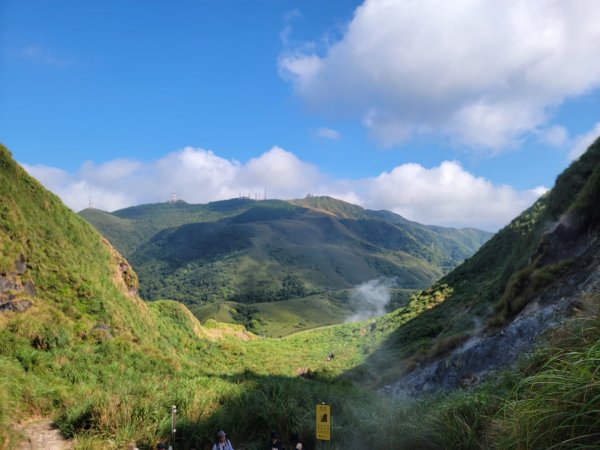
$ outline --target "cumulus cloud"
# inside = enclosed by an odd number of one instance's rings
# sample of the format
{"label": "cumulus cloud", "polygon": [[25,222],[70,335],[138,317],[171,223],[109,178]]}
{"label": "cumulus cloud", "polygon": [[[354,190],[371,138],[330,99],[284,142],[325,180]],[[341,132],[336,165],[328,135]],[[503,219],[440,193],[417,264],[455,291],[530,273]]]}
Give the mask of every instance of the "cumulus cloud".
{"label": "cumulus cloud", "polygon": [[339,131],[330,128],[324,127],[322,127],[317,130],[317,136],[318,136],[324,139],[332,140],[336,141],[340,139],[341,135]]}
{"label": "cumulus cloud", "polygon": [[600,122],[597,122],[590,131],[581,135],[576,137],[573,141],[573,144],[569,152],[569,158],[572,160],[579,158],[596,139],[600,138]]}
{"label": "cumulus cloud", "polygon": [[518,191],[508,185],[496,185],[482,177],[477,177],[464,169],[460,163],[453,161],[444,161],[438,167],[426,168],[418,164],[404,164],[365,182],[364,202],[372,208],[388,209],[410,219],[426,223],[443,223],[458,226],[476,225],[486,229],[494,229],[500,224],[507,222],[531,204],[547,190],[542,186],[530,190]]}
{"label": "cumulus cloud", "polygon": [[314,165],[301,160],[293,153],[279,147],[274,147],[259,156],[244,163],[221,157],[210,150],[188,147],[147,163],[126,159],[119,159],[100,164],[86,162],[74,173],[42,165],[24,165],[25,169],[63,199],[66,204],[75,210],[80,210],[88,206],[89,196],[93,198],[95,207],[110,211],[134,205],[169,200],[172,191],[176,191],[179,198],[192,203],[200,203],[237,197],[241,193],[246,196],[262,198],[265,188],[270,198],[298,198],[310,193],[314,195],[327,195],[372,209],[387,209],[422,223],[452,226],[473,226],[494,230],[505,224],[546,191],[544,187],[519,192],[510,186],[496,185],[484,178],[475,176],[463,168],[459,162],[447,161],[429,169],[418,164],[402,164],[375,177],[355,179],[336,179],[323,173]]}
{"label": "cumulus cloud", "polygon": [[[493,152],[516,145],[525,134],[547,127],[549,109],[561,104],[565,99],[581,95],[600,86],[600,11],[596,0],[507,0],[503,1],[473,0],[401,0],[366,0],[355,12],[341,39],[327,46],[322,52],[286,49],[279,59],[280,75],[293,83],[296,93],[314,110],[357,117],[384,146],[392,146],[407,140],[416,133],[439,133],[459,143]],[[556,129],[551,138],[561,139]]]}

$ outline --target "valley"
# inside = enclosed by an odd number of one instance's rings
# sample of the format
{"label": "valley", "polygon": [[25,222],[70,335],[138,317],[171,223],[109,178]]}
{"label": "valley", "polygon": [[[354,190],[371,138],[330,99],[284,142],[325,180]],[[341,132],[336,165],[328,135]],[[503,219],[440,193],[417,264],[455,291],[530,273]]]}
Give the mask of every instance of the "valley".
{"label": "valley", "polygon": [[83,210],[80,214],[100,231],[130,261],[140,278],[140,295],[147,300],[165,299],[181,301],[201,320],[216,318],[221,322],[241,323],[255,333],[278,336],[305,329],[342,322],[356,314],[362,306],[351,296],[355,287],[371,280],[389,280],[388,312],[404,304],[416,291],[427,287],[476,251],[492,234],[480,230],[446,228],[421,225],[387,211],[372,211],[329,197],[311,197],[300,200],[254,200],[242,198],[199,205],[178,202],[137,206],[110,213],[92,209]]}
{"label": "valley", "polygon": [[[308,294],[264,303],[252,296],[202,304],[194,314],[181,302],[161,299],[141,300],[136,272],[105,238],[22,170],[4,147],[0,148],[0,273],[2,277],[0,324],[0,447],[13,448],[24,438],[17,424],[42,417],[52,421],[74,449],[122,448],[132,440],[143,450],[170,436],[170,406],[176,404],[180,412],[176,448],[207,448],[216,429],[225,429],[240,449],[258,449],[272,428],[284,435],[300,431],[310,449],[314,446],[314,405],[326,400],[335,412],[332,448],[501,448],[567,448],[573,441],[581,448],[594,448],[599,438],[597,358],[600,330],[597,283],[600,186],[600,141],[595,143],[557,179],[556,186],[451,272],[442,268],[449,258],[413,245],[438,264],[440,279],[414,293],[402,292],[398,307],[381,317],[323,327],[324,321],[339,322],[347,310],[336,294],[372,277],[351,279],[346,274],[330,293],[312,292],[318,276],[308,270],[302,279]],[[240,304],[259,310],[259,317],[298,311],[288,320],[276,315],[272,322],[283,324],[303,320],[307,329],[273,328],[276,338],[254,333],[238,323],[225,323]],[[148,248],[160,253],[178,240],[179,227],[143,232],[124,218],[88,210],[103,217],[120,231],[127,225],[154,243]],[[535,336],[518,332],[518,322],[545,311],[554,311],[536,329]],[[507,353],[507,358],[485,361],[480,353],[466,354],[484,341],[488,351]],[[273,214],[319,215],[278,204]],[[170,207],[196,210],[187,204],[148,206],[151,211]],[[241,224],[231,220],[215,226],[219,233]],[[256,251],[245,242],[228,254],[239,259],[238,251]],[[209,251],[212,247],[191,229],[191,235]],[[348,230],[359,225],[325,220]],[[138,249],[113,242],[135,255]],[[455,236],[449,245],[462,249]],[[251,207],[242,214],[258,214]]]}

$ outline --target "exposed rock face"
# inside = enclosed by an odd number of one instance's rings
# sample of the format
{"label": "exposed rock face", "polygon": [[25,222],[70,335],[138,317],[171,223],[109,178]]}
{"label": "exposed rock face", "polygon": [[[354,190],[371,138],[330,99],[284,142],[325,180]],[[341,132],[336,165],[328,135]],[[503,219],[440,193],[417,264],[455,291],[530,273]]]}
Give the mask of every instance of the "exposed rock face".
{"label": "exposed rock face", "polygon": [[113,258],[116,267],[115,280],[116,284],[122,288],[125,293],[131,297],[138,297],[139,283],[137,275],[129,263],[110,243],[106,238],[103,238],[103,242]]}
{"label": "exposed rock face", "polygon": [[25,272],[27,268],[27,262],[25,256],[21,253],[19,257],[15,262],[15,268],[18,275],[23,275]]}
{"label": "exposed rock face", "polygon": [[8,291],[14,290],[15,291],[19,290],[20,287],[17,281],[16,273],[11,273],[7,274],[0,274],[0,295]]}
{"label": "exposed rock face", "polygon": [[417,397],[421,394],[476,386],[497,370],[509,365],[534,348],[542,333],[562,323],[568,316],[568,310],[574,299],[563,297],[553,304],[543,304],[539,301],[532,303],[508,325],[501,330],[473,336],[446,356],[420,366],[404,376],[396,383],[384,387],[383,392],[394,397],[401,398]]}
{"label": "exposed rock face", "polygon": [[28,279],[23,285],[24,291],[28,296],[35,297],[37,296],[37,293],[36,288],[32,280]]}
{"label": "exposed rock face", "polygon": [[138,292],[138,280],[137,276],[127,261],[123,257],[118,265],[119,271],[130,295],[137,296]]}
{"label": "exposed rock face", "polygon": [[386,394],[398,398],[414,398],[422,394],[476,386],[495,372],[507,367],[535,348],[546,331],[558,327],[580,310],[590,293],[600,292],[600,241],[596,236],[578,233],[560,223],[543,238],[536,256],[542,265],[551,264],[567,259],[573,260],[570,271],[559,277],[534,297],[522,311],[501,329],[484,329],[444,356],[418,366],[394,383],[386,386],[381,391]]}
{"label": "exposed rock face", "polygon": [[23,312],[30,308],[33,303],[30,299],[37,296],[36,288],[32,280],[28,279],[23,282],[22,277],[25,273],[27,269],[27,261],[24,255],[20,254],[14,265],[15,270],[9,273],[0,273],[0,312],[10,311]]}
{"label": "exposed rock face", "polygon": [[15,300],[9,298],[9,300],[0,303],[0,312],[5,311],[9,311],[24,312],[32,306],[32,302],[29,300]]}

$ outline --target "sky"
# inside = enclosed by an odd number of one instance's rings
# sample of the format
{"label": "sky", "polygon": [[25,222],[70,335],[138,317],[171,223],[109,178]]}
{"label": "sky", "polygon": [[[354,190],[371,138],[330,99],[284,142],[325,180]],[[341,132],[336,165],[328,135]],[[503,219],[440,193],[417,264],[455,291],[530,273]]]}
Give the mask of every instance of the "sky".
{"label": "sky", "polygon": [[195,204],[244,195],[294,199],[309,194],[330,195],[373,209],[387,209],[423,223],[462,227],[473,226],[493,231],[503,226],[552,186],[556,177],[600,135],[600,10],[596,0],[453,0],[341,0],[179,1],[137,0],[67,1],[0,0],[0,140],[27,170],[77,212],[90,205],[110,211],[137,204],[166,201],[175,190],[179,198]]}

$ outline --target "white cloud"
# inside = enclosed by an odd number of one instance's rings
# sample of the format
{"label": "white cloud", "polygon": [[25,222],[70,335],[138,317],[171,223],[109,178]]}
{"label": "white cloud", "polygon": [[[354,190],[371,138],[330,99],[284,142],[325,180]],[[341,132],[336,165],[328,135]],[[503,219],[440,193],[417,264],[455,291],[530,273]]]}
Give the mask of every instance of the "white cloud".
{"label": "white cloud", "polygon": [[96,207],[110,211],[138,204],[166,201],[175,189],[179,198],[192,203],[200,203],[237,197],[241,191],[245,195],[262,197],[266,188],[269,198],[298,198],[310,193],[316,195],[328,195],[372,209],[387,209],[422,223],[452,226],[473,226],[494,230],[505,224],[546,191],[543,187],[522,191],[503,185],[496,185],[484,178],[476,176],[465,170],[458,162],[447,161],[429,169],[418,164],[402,164],[375,177],[356,179],[336,179],[326,176],[316,166],[301,160],[294,154],[277,146],[245,163],[223,158],[209,150],[188,147],[148,163],[124,159],[113,160],[103,164],[85,163],[74,173],[42,165],[24,165],[26,170],[63,199],[66,204],[75,210],[80,210],[88,206],[88,200],[91,195]]}
{"label": "white cloud", "polygon": [[317,136],[321,137],[322,138],[336,141],[340,139],[341,135],[339,131],[330,128],[324,127],[322,127],[317,130]]}
{"label": "white cloud", "polygon": [[317,186],[323,178],[316,166],[302,161],[294,154],[279,147],[274,147],[262,155],[247,162],[240,171],[238,183],[249,188],[248,190],[262,192],[266,187],[271,197],[280,198],[293,198],[307,193],[310,186]]}
{"label": "white cloud", "polygon": [[392,146],[407,140],[415,133],[440,133],[460,143],[494,152],[517,145],[523,136],[546,126],[548,111],[568,98],[582,95],[600,86],[600,10],[596,0],[508,0],[500,1],[478,0],[366,0],[355,12],[341,40],[327,46],[322,54],[304,49],[286,51],[279,58],[281,76],[292,81],[297,94],[314,110],[357,117],[383,145]]}
{"label": "white cloud", "polygon": [[573,141],[573,144],[569,153],[569,157],[572,161],[580,157],[594,141],[600,137],[600,122],[597,122],[590,131],[581,135],[576,137]]}
{"label": "white cloud", "polygon": [[477,226],[486,229],[494,229],[512,219],[520,212],[532,204],[546,189],[542,187],[524,191],[518,191],[508,185],[496,185],[482,177],[477,177],[465,170],[458,162],[444,161],[439,166],[428,169],[418,164],[404,164],[367,181],[363,202],[371,207],[391,210],[405,217],[418,222],[459,226]]}
{"label": "white cloud", "polygon": [[569,138],[569,134],[566,128],[560,125],[555,125],[541,132],[545,141],[554,146],[559,147],[564,145],[568,142]]}
{"label": "white cloud", "polygon": [[284,46],[288,46],[290,43],[290,37],[293,30],[292,25],[291,27],[291,22],[296,18],[302,17],[301,12],[297,9],[292,9],[284,14],[283,21],[284,19],[284,28],[280,32],[280,38],[281,42]]}

